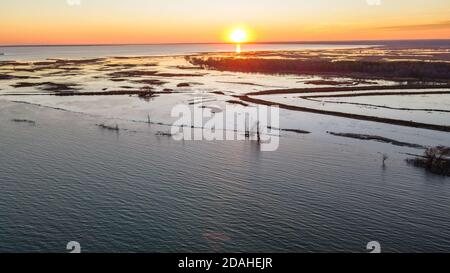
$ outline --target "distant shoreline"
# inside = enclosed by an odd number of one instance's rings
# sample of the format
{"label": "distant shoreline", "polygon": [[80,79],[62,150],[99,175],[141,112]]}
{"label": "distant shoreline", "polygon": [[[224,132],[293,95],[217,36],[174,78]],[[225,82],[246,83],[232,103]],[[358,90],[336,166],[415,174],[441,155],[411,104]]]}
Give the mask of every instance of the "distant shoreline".
{"label": "distant shoreline", "polygon": [[[253,42],[245,43],[248,44],[284,44],[289,45],[287,44],[324,45],[362,45],[385,46],[412,46],[410,45],[419,46],[450,46],[450,39],[418,39],[414,40],[407,39],[403,40],[353,40],[331,41],[275,41]],[[106,46],[104,47],[113,46],[151,46],[174,45],[222,45],[231,44],[233,43],[221,42],[200,42],[198,43],[192,42],[178,43],[140,43],[106,44],[23,44],[25,45],[16,44],[0,45],[0,47],[76,47],[99,47]]]}

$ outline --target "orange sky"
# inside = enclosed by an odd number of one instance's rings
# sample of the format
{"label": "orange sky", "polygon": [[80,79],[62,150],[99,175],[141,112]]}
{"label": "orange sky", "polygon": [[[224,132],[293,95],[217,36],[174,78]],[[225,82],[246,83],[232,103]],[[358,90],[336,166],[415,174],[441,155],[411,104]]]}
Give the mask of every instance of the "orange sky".
{"label": "orange sky", "polygon": [[[224,42],[230,29],[240,26],[250,30],[252,41],[299,41],[401,39],[450,39],[450,0],[381,0],[380,5],[370,5],[378,0],[317,0],[313,1],[291,0],[278,1],[272,0],[226,0],[45,0],[33,1],[25,0],[1,0],[0,5],[0,44],[116,44],[202,42]],[[79,1],[80,5],[70,5]]]}

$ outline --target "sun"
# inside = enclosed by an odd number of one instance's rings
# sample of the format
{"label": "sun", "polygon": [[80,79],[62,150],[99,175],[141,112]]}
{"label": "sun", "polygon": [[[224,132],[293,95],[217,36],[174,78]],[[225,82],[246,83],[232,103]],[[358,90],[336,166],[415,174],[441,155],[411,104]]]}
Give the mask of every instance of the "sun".
{"label": "sun", "polygon": [[248,38],[248,33],[243,29],[239,28],[232,31],[230,35],[230,40],[235,43],[238,44],[244,43],[247,42]]}

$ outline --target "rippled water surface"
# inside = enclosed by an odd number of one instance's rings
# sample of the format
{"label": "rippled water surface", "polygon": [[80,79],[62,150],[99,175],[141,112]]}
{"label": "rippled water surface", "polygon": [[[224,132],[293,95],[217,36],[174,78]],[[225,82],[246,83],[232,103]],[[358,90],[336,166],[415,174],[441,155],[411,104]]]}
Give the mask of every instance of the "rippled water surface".
{"label": "rippled water surface", "polygon": [[[447,251],[450,241],[450,185],[449,179],[427,174],[404,163],[404,155],[384,143],[370,145],[356,140],[336,139],[321,135],[283,135],[279,151],[270,153],[260,152],[258,145],[252,142],[178,142],[154,134],[157,127],[129,122],[120,123],[121,128],[129,129],[118,134],[101,130],[95,126],[97,119],[89,116],[29,105],[0,101],[0,148],[2,156],[0,167],[0,251],[64,251],[67,241],[78,240],[86,251],[102,252],[249,251],[301,252],[318,251],[363,251],[368,241],[379,240],[386,251]],[[381,167],[379,151],[384,149],[391,150],[391,157],[386,168]],[[35,118],[36,126],[9,121],[16,116]]]}
{"label": "rippled water surface", "polygon": [[[450,180],[407,165],[404,159],[423,153],[423,149],[395,146],[391,144],[338,137],[326,132],[370,134],[425,146],[450,145],[449,133],[280,109],[280,128],[306,130],[309,134],[282,131],[279,150],[263,153],[256,141],[177,141],[168,137],[155,135],[159,131],[167,131],[175,119],[169,114],[175,105],[182,104],[207,111],[229,107],[242,111],[245,106],[229,104],[237,95],[271,89],[312,87],[309,81],[324,78],[298,75],[267,75],[221,72],[193,67],[180,55],[206,51],[230,51],[229,45],[167,45],[161,46],[81,47],[0,47],[0,60],[20,61],[0,67],[0,182],[0,252],[66,252],[67,241],[78,241],[87,252],[364,252],[368,241],[379,241],[384,252],[446,252],[450,245]],[[411,96],[322,98],[318,101],[300,99],[298,94],[263,96],[267,99],[283,103],[351,113],[361,113],[448,125],[448,94]],[[104,92],[151,88],[155,91],[174,90],[149,99],[143,99],[135,95],[58,96],[35,83],[74,84],[78,92]],[[339,48],[327,45],[251,45],[253,50]],[[105,59],[57,65],[47,58],[82,59],[100,57]],[[118,124],[120,132],[101,130],[96,124]],[[138,71],[137,75],[114,77],[111,72]],[[360,85],[391,85],[396,83],[378,80]],[[13,122],[13,118],[31,120],[36,123]],[[145,85],[142,80],[161,80],[156,84]],[[386,166],[382,166],[382,154],[388,155]],[[150,115],[153,125],[145,124]],[[179,83],[188,83],[189,87],[179,87]],[[117,56],[151,56],[139,58]],[[408,106],[411,110],[394,109]]]}

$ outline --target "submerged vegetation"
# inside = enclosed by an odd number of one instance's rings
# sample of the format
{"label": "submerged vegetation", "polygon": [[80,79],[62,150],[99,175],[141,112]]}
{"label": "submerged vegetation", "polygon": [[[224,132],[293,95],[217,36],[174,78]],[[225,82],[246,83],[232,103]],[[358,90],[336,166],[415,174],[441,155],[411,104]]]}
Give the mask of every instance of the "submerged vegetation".
{"label": "submerged vegetation", "polygon": [[120,129],[118,125],[117,124],[114,126],[103,124],[97,124],[98,127],[102,129],[112,131],[116,131],[116,132],[120,131]]}
{"label": "submerged vegetation", "polygon": [[225,102],[227,102],[227,103],[239,105],[246,107],[250,105],[246,103],[238,100],[229,100]]}
{"label": "submerged vegetation", "polygon": [[266,127],[271,130],[277,130],[287,132],[291,132],[301,134],[311,134],[311,132],[303,130],[297,129],[291,129],[275,128],[270,126]]}
{"label": "submerged vegetation", "polygon": [[177,84],[177,87],[189,87],[192,85],[189,83],[181,83]]}
{"label": "submerged vegetation", "polygon": [[[303,83],[310,85],[330,85],[334,86],[345,85],[357,85],[361,83],[357,81],[350,81],[352,80],[346,81],[327,80],[309,80],[311,81],[306,81]],[[368,84],[368,82],[364,82],[362,83]],[[375,83],[369,83],[372,84],[377,84]]]}
{"label": "submerged vegetation", "polygon": [[36,123],[35,121],[26,119],[13,119],[10,121],[18,123],[26,123],[31,125],[35,125]]}
{"label": "submerged vegetation", "polygon": [[27,79],[32,79],[37,77],[27,76],[14,75],[6,74],[1,74],[0,72],[0,80],[10,80]]}
{"label": "submerged vegetation", "polygon": [[159,131],[154,135],[159,136],[168,137],[172,137],[173,135],[172,133],[168,132]]}
{"label": "submerged vegetation", "polygon": [[[368,140],[391,144],[397,146],[401,146],[413,148],[424,148],[424,146],[416,144],[403,142],[388,138],[380,136],[370,135],[359,134],[349,133],[344,133],[326,132],[329,134],[335,136],[344,137],[363,140]],[[385,161],[387,158],[383,160]]]}
{"label": "submerged vegetation", "polygon": [[35,87],[40,90],[44,91],[59,92],[74,91],[78,90],[78,84],[72,83],[65,83],[43,82],[18,82],[16,83],[11,85],[11,87],[18,88],[31,87]]}
{"label": "submerged vegetation", "polygon": [[413,159],[407,159],[407,162],[417,167],[423,168],[433,173],[446,176],[450,176],[450,147],[440,146],[435,147],[431,147],[426,149],[423,156],[420,156]]}
{"label": "submerged vegetation", "polygon": [[152,98],[156,95],[151,86],[145,86],[141,88],[141,90],[142,92],[138,94],[138,97],[144,99],[148,99]]}

